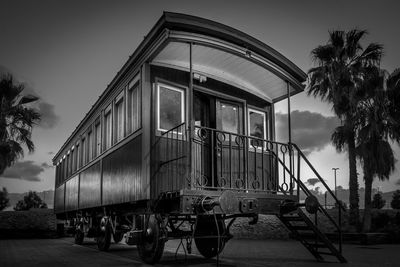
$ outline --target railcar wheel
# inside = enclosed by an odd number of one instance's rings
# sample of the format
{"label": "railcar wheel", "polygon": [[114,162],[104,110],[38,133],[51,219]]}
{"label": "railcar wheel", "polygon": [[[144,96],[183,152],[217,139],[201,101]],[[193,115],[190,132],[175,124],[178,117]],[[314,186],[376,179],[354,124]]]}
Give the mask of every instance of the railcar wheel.
{"label": "railcar wheel", "polygon": [[98,230],[97,241],[97,245],[99,250],[102,251],[106,251],[109,249],[111,242],[111,227],[109,223],[108,218],[104,217],[103,217],[100,222],[99,231]]}
{"label": "railcar wheel", "polygon": [[82,245],[83,243],[84,238],[84,234],[82,230],[80,229],[76,229],[74,237],[74,243],[78,245]]}
{"label": "railcar wheel", "polygon": [[149,215],[151,216],[146,215],[144,220],[142,220],[141,216],[138,216],[136,220],[136,224],[139,229],[144,229],[140,239],[139,238],[137,246],[139,255],[144,262],[150,264],[154,264],[160,260],[162,256],[164,250],[165,240],[163,232],[163,228],[162,230],[160,224],[155,215]]}
{"label": "railcar wheel", "polygon": [[[197,223],[195,231],[195,243],[197,248],[201,255],[207,258],[212,258],[216,256],[221,253],[225,245],[225,239],[221,236],[226,232],[226,227],[223,219],[219,216],[217,216],[218,230],[216,225],[214,216],[203,215],[197,217]],[[220,236],[218,239],[218,231]]]}
{"label": "railcar wheel", "polygon": [[123,238],[123,232],[118,232],[120,231],[116,232],[113,234],[113,238],[115,243],[119,243]]}

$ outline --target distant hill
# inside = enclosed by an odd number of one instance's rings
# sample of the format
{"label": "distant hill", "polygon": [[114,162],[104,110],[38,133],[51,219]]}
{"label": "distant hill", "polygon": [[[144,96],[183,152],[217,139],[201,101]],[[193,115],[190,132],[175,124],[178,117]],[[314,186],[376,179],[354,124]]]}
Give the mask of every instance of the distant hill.
{"label": "distant hill", "polygon": [[[48,191],[37,192],[37,193],[42,200],[47,204],[48,208],[53,208],[54,204],[54,190],[46,190]],[[13,209],[18,201],[23,199],[26,194],[27,196],[28,192],[24,192],[26,193],[8,193],[8,196],[10,200],[10,206],[5,209],[6,210],[13,210]]]}

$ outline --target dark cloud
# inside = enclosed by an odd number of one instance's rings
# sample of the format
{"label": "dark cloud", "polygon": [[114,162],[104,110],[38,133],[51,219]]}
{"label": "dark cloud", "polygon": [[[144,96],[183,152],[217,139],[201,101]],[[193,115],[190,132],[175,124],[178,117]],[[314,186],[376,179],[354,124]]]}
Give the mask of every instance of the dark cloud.
{"label": "dark cloud", "polygon": [[308,184],[312,186],[313,186],[319,182],[321,181],[317,178],[310,178],[305,182]]}
{"label": "dark cloud", "polygon": [[46,169],[55,167],[54,166],[49,164],[46,162],[45,162],[41,164],[41,168],[42,167]]}
{"label": "dark cloud", "polygon": [[30,181],[41,181],[40,177],[39,179],[39,174],[43,172],[44,168],[40,165],[38,165],[32,161],[20,161],[22,162],[17,162],[13,165],[5,170],[1,177],[17,179],[25,180]]}
{"label": "dark cloud", "polygon": [[37,108],[38,108],[38,110],[41,115],[41,120],[39,124],[40,127],[45,128],[51,128],[55,127],[59,120],[59,119],[58,115],[55,114],[54,109],[54,105],[41,101],[40,101]]}
{"label": "dark cloud", "polygon": [[400,186],[400,179],[398,179],[395,183],[396,185]]}
{"label": "dark cloud", "polygon": [[[331,136],[335,128],[340,125],[340,121],[337,117],[333,116],[326,117],[319,113],[295,110],[291,112],[292,136],[292,142],[298,145],[302,149],[304,153],[308,154],[314,151],[318,151],[322,149],[331,142]],[[277,113],[276,116],[276,126],[277,140],[284,141],[288,141],[288,118],[287,114]]]}

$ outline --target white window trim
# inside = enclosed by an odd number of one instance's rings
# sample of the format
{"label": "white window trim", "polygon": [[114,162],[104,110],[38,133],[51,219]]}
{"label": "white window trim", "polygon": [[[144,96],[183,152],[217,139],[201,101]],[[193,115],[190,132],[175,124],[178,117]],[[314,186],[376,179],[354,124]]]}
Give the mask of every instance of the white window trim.
{"label": "white window trim", "polygon": [[[182,109],[181,116],[181,124],[185,122],[185,117],[186,113],[185,106],[185,90],[180,88],[171,86],[163,83],[157,83],[157,130],[161,132],[166,132],[171,129],[162,129],[160,126],[160,87],[163,87],[181,93],[181,111]],[[178,134],[182,134],[182,132],[178,132]]]}
{"label": "white window trim", "polygon": [[[251,136],[250,121],[250,112],[256,113],[262,115],[264,119],[263,120],[264,133],[263,140],[267,140],[267,122],[266,124],[267,118],[267,112],[254,109],[250,108],[248,108],[247,116],[248,132],[249,137],[259,138],[255,136]],[[252,149],[253,147],[250,142],[251,140],[250,138],[249,141],[249,148]],[[266,148],[266,143],[264,143],[264,151]],[[261,147],[256,147],[256,148],[261,150]]]}
{"label": "white window trim", "polygon": [[[125,135],[125,109],[124,105],[125,101],[124,96],[124,91],[123,89],[115,99],[114,104],[114,122],[113,120],[114,125],[112,126],[114,129],[115,134],[114,135],[114,139],[112,143],[115,144],[119,142],[124,139]],[[121,133],[119,133],[118,128],[119,127],[118,122],[118,115],[119,115],[117,107],[121,104],[122,101],[122,111],[121,115],[122,117],[120,118],[122,123],[121,124]],[[121,134],[121,138],[118,140],[118,134]]]}
{"label": "white window trim", "polygon": [[[126,104],[131,106],[134,104],[135,106],[137,117],[138,128],[137,129],[133,129],[133,110],[135,110],[131,107],[129,111],[128,105],[126,111],[126,118],[130,120],[128,121],[127,122],[127,131],[129,130],[129,134],[130,134],[136,131],[141,128],[141,117],[141,113],[139,113],[141,107],[140,106],[141,97],[140,86],[140,78],[138,73],[129,83],[127,87],[127,97]],[[137,97],[135,103],[133,103],[132,99],[133,97],[134,91],[136,91]],[[130,129],[128,129],[128,125],[129,127]]]}

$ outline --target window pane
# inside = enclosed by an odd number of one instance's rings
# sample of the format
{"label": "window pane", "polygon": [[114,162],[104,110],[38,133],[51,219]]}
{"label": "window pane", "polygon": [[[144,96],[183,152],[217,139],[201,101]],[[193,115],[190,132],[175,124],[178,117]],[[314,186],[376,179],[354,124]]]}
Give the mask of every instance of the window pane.
{"label": "window pane", "polygon": [[81,144],[82,156],[81,158],[82,162],[82,166],[85,165],[86,161],[86,146],[85,139],[82,139],[82,146]]}
{"label": "window pane", "polygon": [[265,131],[264,127],[265,115],[251,111],[249,111],[249,120],[250,128],[249,130],[250,136],[257,137],[263,139],[265,138]]}
{"label": "window pane", "polygon": [[111,117],[111,112],[107,112],[109,113],[105,114],[105,134],[104,139],[105,145],[105,149],[107,149],[111,147],[111,136],[112,132]]}
{"label": "window pane", "polygon": [[80,162],[80,153],[81,153],[79,148],[81,147],[78,145],[76,147],[76,169],[79,169],[81,163]]}
{"label": "window pane", "polygon": [[222,131],[230,132],[235,133],[239,133],[239,111],[238,106],[225,103],[221,103],[220,108],[221,106],[221,123]]}
{"label": "window pane", "polygon": [[95,126],[95,156],[98,157],[96,156],[100,155],[101,149],[101,130],[100,123],[97,123]]}
{"label": "window pane", "polygon": [[129,88],[128,93],[128,113],[128,133],[134,132],[135,131],[140,128],[140,124],[139,120],[140,116],[139,85],[138,82],[133,88]]}
{"label": "window pane", "polygon": [[123,129],[124,125],[124,119],[123,115],[124,109],[124,102],[123,98],[120,98],[115,104],[115,132],[116,130],[115,134],[114,141],[117,142],[123,139],[124,135]]}
{"label": "window pane", "polygon": [[174,90],[160,86],[159,89],[159,128],[165,130],[169,130],[182,123],[183,123],[182,117],[183,113],[182,108],[182,97],[183,93],[182,91]]}
{"label": "window pane", "polygon": [[93,152],[92,146],[93,148],[92,143],[93,143],[92,136],[92,132],[89,132],[87,138],[87,162],[89,162],[92,158],[92,150]]}

